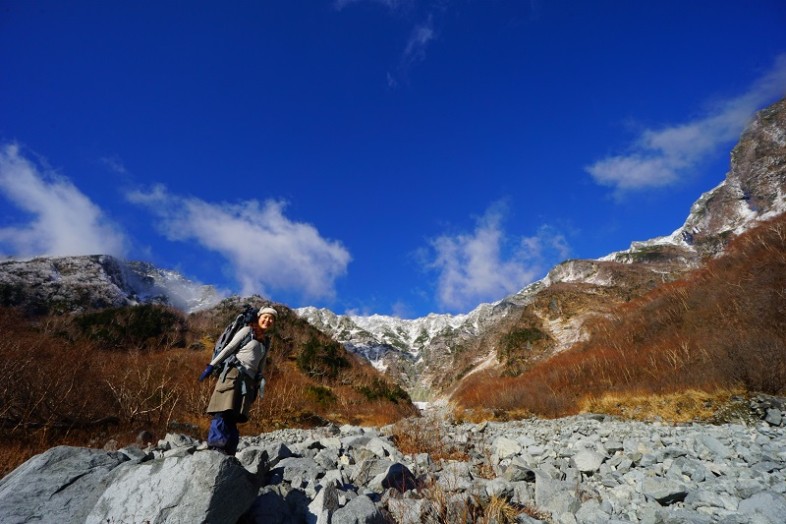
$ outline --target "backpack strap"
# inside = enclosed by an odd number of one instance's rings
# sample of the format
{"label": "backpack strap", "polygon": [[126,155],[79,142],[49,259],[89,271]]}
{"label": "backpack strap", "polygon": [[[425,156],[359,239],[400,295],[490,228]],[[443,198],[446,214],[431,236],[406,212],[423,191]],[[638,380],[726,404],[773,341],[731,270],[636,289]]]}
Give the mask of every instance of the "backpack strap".
{"label": "backpack strap", "polygon": [[237,351],[247,344],[251,340],[253,340],[253,329],[242,339],[239,342],[233,353],[224,359],[218,373],[221,381],[225,380],[227,374],[230,369],[234,367],[243,372],[241,364],[236,355]]}

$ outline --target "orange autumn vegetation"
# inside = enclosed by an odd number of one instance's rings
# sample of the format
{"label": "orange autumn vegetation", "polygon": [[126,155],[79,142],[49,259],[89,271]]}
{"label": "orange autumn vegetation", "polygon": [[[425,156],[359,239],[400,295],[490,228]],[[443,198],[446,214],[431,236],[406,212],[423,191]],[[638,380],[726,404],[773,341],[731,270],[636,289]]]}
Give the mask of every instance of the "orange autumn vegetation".
{"label": "orange autumn vegetation", "polygon": [[717,392],[721,396],[759,392],[778,395],[786,392],[786,282],[786,215],[760,225],[732,241],[724,254],[678,281],[663,285],[617,309],[613,314],[591,325],[588,339],[514,377],[502,377],[493,372],[482,372],[469,376],[452,396],[460,411],[488,413],[504,417],[512,413],[554,417],[575,414],[589,407],[598,408],[605,399],[614,398],[617,405],[640,398],[695,392]]}
{"label": "orange autumn vegetation", "polygon": [[[118,446],[132,444],[143,430],[160,439],[170,430],[203,439],[210,420],[205,413],[214,378],[201,383],[196,380],[212,356],[212,344],[229,318],[214,318],[204,314],[186,317],[174,311],[156,306],[142,306],[77,315],[29,318],[14,309],[0,309],[0,449],[0,478],[31,456],[59,444],[100,447],[113,439]],[[267,367],[267,383],[263,400],[255,402],[249,422],[241,426],[241,435],[251,435],[282,427],[305,427],[330,422],[338,424],[383,425],[417,412],[406,393],[360,359],[333,345],[331,341],[286,310],[275,333]],[[300,355],[306,346],[311,350],[307,369]],[[161,330],[161,318],[169,329]]]}

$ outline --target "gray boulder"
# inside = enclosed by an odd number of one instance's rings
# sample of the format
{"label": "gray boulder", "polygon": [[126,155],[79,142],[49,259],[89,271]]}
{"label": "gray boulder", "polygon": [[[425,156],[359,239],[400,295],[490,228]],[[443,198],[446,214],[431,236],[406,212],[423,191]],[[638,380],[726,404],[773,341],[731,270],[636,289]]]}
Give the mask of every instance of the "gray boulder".
{"label": "gray boulder", "polygon": [[31,458],[0,481],[0,517],[4,524],[33,522],[45,523],[84,522],[86,517],[107,486],[106,479],[114,469],[130,459],[123,453],[64,446],[59,446]]}
{"label": "gray boulder", "polygon": [[592,473],[598,470],[605,459],[605,456],[594,451],[586,450],[582,450],[572,457],[573,462],[578,470],[584,473]]}
{"label": "gray boulder", "polygon": [[642,482],[641,491],[647,496],[655,500],[662,505],[666,506],[676,502],[685,500],[688,494],[686,486],[682,483],[667,479],[655,477],[648,477]]}
{"label": "gray boulder", "polygon": [[400,463],[394,463],[389,466],[385,472],[378,475],[368,483],[368,487],[373,490],[380,492],[387,489],[392,488],[402,493],[409,490],[417,488],[417,481],[413,473],[404,465]]}
{"label": "gray boulder", "polygon": [[539,471],[535,471],[536,480],[535,483],[535,502],[537,507],[556,515],[560,515],[567,513],[575,514],[581,506],[576,493],[576,486],[564,481],[553,479]]}
{"label": "gray boulder", "polygon": [[783,523],[786,518],[786,497],[781,494],[768,491],[763,491],[752,496],[740,502],[738,510],[741,514],[764,517],[769,523],[774,524]]}
{"label": "gray boulder", "polygon": [[276,490],[271,487],[264,487],[254,501],[250,509],[239,522],[239,524],[291,524],[299,521],[293,515],[287,502]]}
{"label": "gray boulder", "polygon": [[535,473],[528,465],[520,461],[514,459],[504,472],[504,478],[510,482],[517,482],[521,481],[528,482],[535,482]]}
{"label": "gray boulder", "polygon": [[351,500],[343,507],[336,510],[332,515],[331,524],[385,524],[386,520],[383,515],[371,499],[362,495]]}
{"label": "gray boulder", "polygon": [[276,469],[282,469],[283,480],[291,483],[297,488],[303,487],[307,485],[315,486],[318,479],[324,475],[324,471],[320,467],[313,459],[301,457],[290,457],[280,461]]}
{"label": "gray boulder", "polygon": [[329,483],[321,489],[313,500],[308,506],[307,522],[310,524],[329,524],[331,515],[335,510],[339,508],[338,489],[334,483]]}
{"label": "gray boulder", "polygon": [[86,524],[97,524],[109,522],[147,522],[151,524],[168,523],[199,523],[236,522],[253,504],[258,488],[253,474],[244,469],[236,459],[216,452],[203,452],[187,457],[175,457],[151,461],[115,470],[110,484],[102,494],[85,520]]}

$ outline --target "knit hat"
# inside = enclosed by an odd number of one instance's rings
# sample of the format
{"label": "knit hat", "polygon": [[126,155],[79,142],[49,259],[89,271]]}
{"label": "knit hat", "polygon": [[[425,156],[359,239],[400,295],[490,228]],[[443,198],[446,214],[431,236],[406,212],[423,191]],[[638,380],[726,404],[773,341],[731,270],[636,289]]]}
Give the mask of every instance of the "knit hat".
{"label": "knit hat", "polygon": [[277,319],[278,313],[276,310],[270,307],[266,307],[259,310],[257,315],[258,317],[264,314],[268,314]]}

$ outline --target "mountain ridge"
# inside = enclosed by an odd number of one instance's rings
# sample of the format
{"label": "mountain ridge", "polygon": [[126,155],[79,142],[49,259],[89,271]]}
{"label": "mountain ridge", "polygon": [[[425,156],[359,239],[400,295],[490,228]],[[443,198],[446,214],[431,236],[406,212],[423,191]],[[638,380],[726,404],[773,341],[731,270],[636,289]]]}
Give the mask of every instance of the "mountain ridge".
{"label": "mountain ridge", "polygon": [[[379,315],[368,316],[338,315],[326,309],[298,308],[296,313],[370,361],[379,369],[398,372],[398,379],[414,389],[434,389],[430,381],[444,362],[439,360],[430,367],[437,368],[429,373],[423,356],[430,349],[417,341],[440,345],[450,353],[452,348],[446,339],[464,337],[460,343],[453,346],[480,350],[480,356],[471,360],[470,367],[486,366],[497,352],[501,336],[487,344],[478,341],[482,331],[504,323],[511,315],[530,308],[527,329],[532,329],[549,339],[551,353],[565,350],[583,338],[582,327],[587,318],[603,313],[608,304],[601,304],[605,291],[613,290],[624,297],[674,279],[700,266],[703,260],[720,254],[730,239],[746,231],[756,224],[786,212],[786,98],[757,113],[731,152],[731,168],[722,182],[700,196],[692,206],[683,225],[670,234],[648,240],[632,242],[629,248],[595,259],[568,260],[554,266],[544,278],[497,302],[482,304],[468,313],[459,315],[435,315],[409,320]],[[597,297],[595,310],[577,311],[570,315],[559,314],[566,300],[559,300],[560,293],[579,294],[585,301]],[[554,296],[543,308],[532,307],[539,294],[554,290]],[[405,369],[396,371],[393,361],[397,357]],[[419,340],[404,335],[419,330]],[[439,318],[442,323],[428,322],[429,318]],[[362,340],[351,335],[363,332]]]}
{"label": "mountain ridge", "polygon": [[[731,167],[723,181],[699,197],[691,207],[683,225],[668,235],[631,243],[630,248],[595,259],[569,259],[553,267],[545,277],[496,302],[481,304],[468,313],[457,315],[433,313],[413,320],[375,314],[367,316],[341,315],[324,308],[307,307],[295,309],[296,314],[407,387],[416,400],[442,394],[463,377],[483,366],[505,367],[507,372],[516,373],[535,360],[565,350],[586,336],[584,326],[588,319],[608,314],[615,305],[631,300],[702,265],[703,261],[722,253],[729,240],[760,222],[786,211],[786,98],[757,113],[731,152]],[[215,306],[223,297],[215,288],[188,280],[175,271],[159,269],[147,262],[128,262],[106,255],[0,261],[0,305],[20,306],[31,313],[77,311],[92,308],[117,307],[146,303],[165,304],[190,313]]]}

